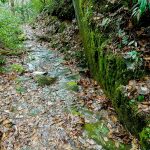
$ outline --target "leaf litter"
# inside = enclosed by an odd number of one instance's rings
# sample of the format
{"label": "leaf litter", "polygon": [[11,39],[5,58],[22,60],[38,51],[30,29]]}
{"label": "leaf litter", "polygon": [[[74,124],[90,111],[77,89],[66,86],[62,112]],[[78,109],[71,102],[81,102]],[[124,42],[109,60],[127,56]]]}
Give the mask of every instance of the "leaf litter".
{"label": "leaf litter", "polygon": [[[25,42],[27,53],[20,57],[11,57],[7,58],[7,66],[10,66],[13,62],[23,64],[25,71],[22,75],[15,72],[10,72],[1,75],[0,86],[0,97],[1,101],[0,103],[1,107],[0,114],[0,135],[1,149],[17,150],[24,149],[44,150],[51,149],[64,149],[68,150],[75,149],[92,149],[103,150],[102,146],[95,142],[95,141],[88,137],[84,129],[85,124],[101,120],[105,121],[106,125],[109,130],[107,137],[104,137],[104,140],[113,139],[113,140],[117,146],[118,141],[122,143],[131,144],[138,150],[139,148],[138,143],[122,126],[117,119],[114,109],[97,82],[88,77],[87,78],[88,70],[84,71],[84,75],[81,75],[80,79],[75,79],[79,87],[79,91],[77,92],[72,91],[65,88],[66,83],[75,80],[71,79],[66,79],[66,76],[81,72],[81,70],[75,66],[76,60],[68,61],[63,60],[63,55],[54,49],[50,50],[47,47],[49,43],[42,42],[38,42],[34,32],[29,26],[24,26],[24,29],[27,35],[27,39]],[[58,79],[55,83],[49,86],[46,85],[41,87],[35,81],[33,76],[34,72],[42,72],[53,78],[56,76],[56,72],[66,70],[66,67],[70,69],[59,74]],[[17,85],[24,89],[17,93]],[[29,55],[33,57],[35,59],[29,59]],[[73,108],[75,108],[74,114],[73,112]]]}

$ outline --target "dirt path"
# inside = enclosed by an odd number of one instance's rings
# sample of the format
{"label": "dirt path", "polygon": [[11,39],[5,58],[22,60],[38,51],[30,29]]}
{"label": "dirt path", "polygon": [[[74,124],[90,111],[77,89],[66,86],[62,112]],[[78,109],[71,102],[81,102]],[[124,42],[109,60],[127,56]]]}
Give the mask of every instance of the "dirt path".
{"label": "dirt path", "polygon": [[[24,31],[27,36],[27,39],[24,44],[28,53],[21,57],[15,56],[8,57],[6,67],[9,71],[1,76],[0,81],[0,141],[2,150],[63,150],[61,149],[70,150],[103,150],[104,148],[112,150],[129,150],[131,147],[131,135],[120,125],[113,108],[112,109],[111,104],[95,81],[85,76],[80,76],[78,69],[74,66],[67,65],[62,55],[57,51],[46,48],[46,43],[42,44],[36,39],[36,30],[34,30],[28,26],[24,26]],[[13,70],[9,69],[13,66]]]}
{"label": "dirt path", "polygon": [[[81,129],[82,123],[82,119],[78,117],[74,117],[70,114],[73,104],[77,102],[77,97],[75,93],[72,88],[77,88],[75,84],[79,78],[79,74],[68,68],[63,64],[63,59],[57,52],[49,50],[42,46],[37,42],[33,32],[31,28],[25,25],[24,29],[28,40],[25,41],[25,46],[28,51],[28,55],[24,56],[21,61],[19,57],[13,57],[9,58],[9,62],[15,64],[22,63],[25,68],[26,72],[22,75],[22,74],[11,73],[8,75],[3,76],[0,80],[0,125],[1,145],[1,149],[14,150],[56,150],[69,149],[67,150],[76,149],[102,149],[102,147],[95,144],[93,140],[91,145],[89,141],[84,141],[81,137],[77,139],[74,133]],[[35,79],[35,78],[44,71],[46,75],[52,78],[54,77],[56,80],[55,82],[48,86],[47,85],[39,86]],[[69,135],[71,132],[75,138],[73,140]],[[76,128],[77,123],[78,121],[78,125]],[[72,83],[73,85],[68,85]],[[68,88],[70,86],[71,90]]]}

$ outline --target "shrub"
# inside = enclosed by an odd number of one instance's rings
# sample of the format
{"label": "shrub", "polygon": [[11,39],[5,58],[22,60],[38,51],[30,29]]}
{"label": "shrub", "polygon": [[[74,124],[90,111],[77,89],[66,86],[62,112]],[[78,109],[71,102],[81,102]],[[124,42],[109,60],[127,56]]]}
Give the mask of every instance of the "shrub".
{"label": "shrub", "polygon": [[52,3],[53,0],[32,0],[31,4],[32,3],[33,10],[34,9],[38,12],[44,11],[43,10],[44,8]]}
{"label": "shrub", "polygon": [[20,19],[11,13],[11,11],[10,11],[5,8],[2,8],[1,6],[0,11],[0,48],[5,47],[7,47],[11,49],[16,49],[20,48],[21,44],[21,42],[18,37],[21,33],[21,29],[19,27],[20,23]]}

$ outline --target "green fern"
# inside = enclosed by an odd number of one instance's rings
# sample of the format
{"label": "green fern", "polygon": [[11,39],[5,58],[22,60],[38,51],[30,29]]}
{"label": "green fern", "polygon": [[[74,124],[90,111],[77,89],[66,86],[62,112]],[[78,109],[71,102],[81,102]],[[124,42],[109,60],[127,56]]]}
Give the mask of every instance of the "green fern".
{"label": "green fern", "polygon": [[133,3],[136,3],[134,7],[132,15],[135,17],[136,15],[138,22],[140,18],[149,8],[150,11],[150,1],[148,0],[133,0]]}
{"label": "green fern", "polygon": [[140,5],[139,8],[142,15],[145,11],[146,11],[148,7],[148,2],[150,4],[147,0],[138,0],[138,4]]}

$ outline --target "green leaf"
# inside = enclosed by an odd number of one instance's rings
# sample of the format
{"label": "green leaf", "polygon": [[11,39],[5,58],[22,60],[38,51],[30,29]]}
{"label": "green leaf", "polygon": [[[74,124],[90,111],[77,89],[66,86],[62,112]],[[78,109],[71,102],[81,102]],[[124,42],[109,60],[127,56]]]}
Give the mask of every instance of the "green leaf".
{"label": "green leaf", "polygon": [[141,14],[142,14],[146,11],[147,5],[147,3],[148,5],[147,0],[138,0],[138,4],[140,5]]}
{"label": "green leaf", "polygon": [[129,101],[129,105],[133,105],[137,102],[133,99]]}
{"label": "green leaf", "polygon": [[144,95],[139,95],[138,97],[138,101],[141,102],[145,101],[144,100]]}

